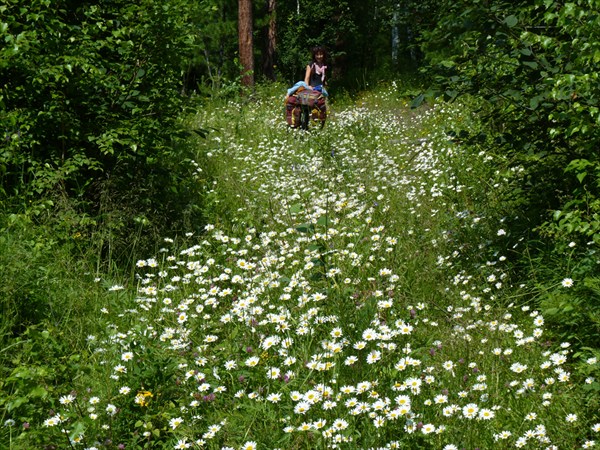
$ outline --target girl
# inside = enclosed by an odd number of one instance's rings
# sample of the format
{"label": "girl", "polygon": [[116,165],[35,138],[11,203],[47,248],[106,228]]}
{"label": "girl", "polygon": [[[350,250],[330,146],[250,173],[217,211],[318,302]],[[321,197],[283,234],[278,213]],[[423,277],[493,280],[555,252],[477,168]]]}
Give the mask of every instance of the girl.
{"label": "girl", "polygon": [[304,82],[311,87],[322,87],[325,83],[325,78],[327,66],[325,64],[326,56],[326,52],[323,47],[317,46],[312,49],[312,62],[307,65]]}

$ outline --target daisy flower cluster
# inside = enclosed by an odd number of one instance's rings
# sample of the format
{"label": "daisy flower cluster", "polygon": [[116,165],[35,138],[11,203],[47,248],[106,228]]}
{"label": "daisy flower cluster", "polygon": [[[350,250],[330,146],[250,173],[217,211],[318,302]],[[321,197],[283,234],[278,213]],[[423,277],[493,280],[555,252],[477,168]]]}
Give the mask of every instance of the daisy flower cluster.
{"label": "daisy flower cluster", "polygon": [[[570,344],[548,342],[544,318],[534,307],[502,300],[512,289],[506,258],[500,255],[472,266],[465,263],[470,248],[457,237],[462,233],[481,233],[499,226],[464,206],[481,191],[465,184],[465,174],[489,162],[488,154],[469,155],[434,130],[439,121],[466,120],[459,109],[443,105],[405,117],[365,106],[335,112],[319,134],[291,133],[275,120],[262,136],[237,135],[234,130],[208,139],[203,157],[219,170],[205,193],[221,213],[189,247],[179,248],[168,238],[157,256],[137,262],[137,288],[127,303],[121,285],[107,293],[105,334],[89,339],[98,370],[59,398],[60,407],[41,424],[51,433],[66,434],[82,448],[102,448],[106,442],[156,442],[170,448],[294,448],[309,442],[312,448],[490,448],[562,448],[594,445],[599,426],[582,418],[577,406]],[[258,123],[263,115],[243,118]]]}

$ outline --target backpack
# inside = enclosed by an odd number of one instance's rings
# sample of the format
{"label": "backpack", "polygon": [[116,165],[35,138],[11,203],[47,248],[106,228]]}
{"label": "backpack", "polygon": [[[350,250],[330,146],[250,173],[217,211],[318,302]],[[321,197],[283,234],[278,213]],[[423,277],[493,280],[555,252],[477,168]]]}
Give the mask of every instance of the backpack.
{"label": "backpack", "polygon": [[309,119],[320,122],[323,127],[327,116],[327,105],[325,96],[319,90],[305,89],[300,89],[288,97],[285,105],[286,117],[286,121],[291,128],[297,128],[308,129]]}

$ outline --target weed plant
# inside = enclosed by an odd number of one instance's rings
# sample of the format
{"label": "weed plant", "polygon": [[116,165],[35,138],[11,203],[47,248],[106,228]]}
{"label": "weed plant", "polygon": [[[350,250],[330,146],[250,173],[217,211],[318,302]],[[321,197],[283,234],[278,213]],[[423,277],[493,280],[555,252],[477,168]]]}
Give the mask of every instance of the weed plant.
{"label": "weed plant", "polygon": [[[598,370],[597,357],[582,350],[575,360],[571,343],[557,340],[532,301],[527,285],[513,285],[507,233],[496,193],[510,187],[502,169],[502,159],[483,150],[476,154],[451,141],[445,131],[458,121],[478,125],[465,105],[436,104],[414,111],[398,99],[397,87],[388,85],[351,103],[334,103],[325,128],[306,132],[287,129],[283,115],[282,91],[262,91],[249,102],[228,101],[208,107],[195,119],[212,133],[198,145],[196,180],[207,186],[204,199],[210,221],[201,235],[188,236],[186,245],[166,236],[159,252],[136,262],[135,290],[112,284],[98,301],[102,306],[86,342],[85,368],[38,402],[46,416],[36,421],[18,408],[6,414],[2,437],[13,448],[59,448],[358,449],[593,448],[600,429],[597,407],[586,391]],[[570,290],[572,282],[566,277],[555,289]]]}

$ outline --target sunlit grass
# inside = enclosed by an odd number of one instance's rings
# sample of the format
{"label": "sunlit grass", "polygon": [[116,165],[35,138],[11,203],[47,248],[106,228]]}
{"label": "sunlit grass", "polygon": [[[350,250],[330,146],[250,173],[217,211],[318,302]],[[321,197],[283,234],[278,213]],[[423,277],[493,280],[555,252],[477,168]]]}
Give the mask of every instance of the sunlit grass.
{"label": "sunlit grass", "polygon": [[[454,121],[471,121],[468,109],[441,104],[414,112],[396,98],[394,87],[387,87],[351,105],[334,105],[324,130],[292,131],[286,127],[280,93],[264,94],[250,103],[213,106],[196,119],[202,126],[216,128],[198,148],[198,183],[209,181],[205,195],[212,220],[201,236],[187,236],[185,247],[167,236],[159,253],[137,262],[136,289],[115,285],[107,291],[99,321],[105,332],[88,336],[91,371],[57,390],[54,407],[40,423],[32,423],[22,438],[66,448],[277,448],[300,449],[333,448],[579,448],[592,445],[600,430],[599,418],[585,409],[583,381],[572,371],[571,343],[554,341],[541,314],[527,302],[525,287],[511,285],[509,257],[490,245],[506,235],[489,187],[502,188],[493,154],[470,154],[449,140],[443,129]],[[597,368],[597,360],[588,357],[586,365]]]}

